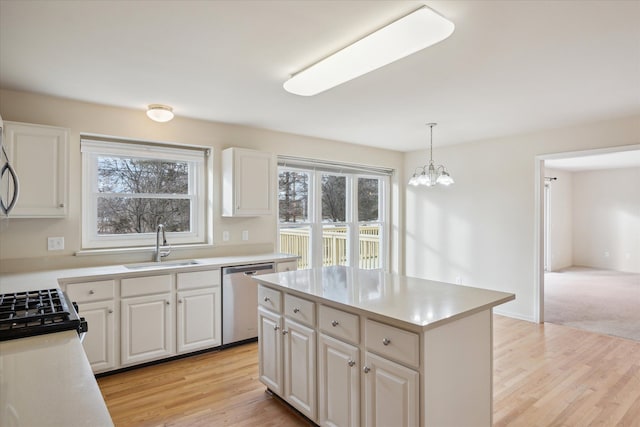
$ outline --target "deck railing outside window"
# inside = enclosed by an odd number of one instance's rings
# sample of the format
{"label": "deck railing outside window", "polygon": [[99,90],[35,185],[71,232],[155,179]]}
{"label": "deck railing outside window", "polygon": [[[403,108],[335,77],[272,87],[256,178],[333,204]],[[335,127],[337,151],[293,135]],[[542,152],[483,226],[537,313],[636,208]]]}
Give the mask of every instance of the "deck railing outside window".
{"label": "deck railing outside window", "polygon": [[[324,228],[323,233],[323,266],[340,265],[347,265],[347,227],[340,227]],[[280,230],[280,251],[300,256],[298,263],[298,269],[310,269],[309,236],[309,228],[288,228]],[[358,266],[365,269],[380,268],[380,245],[379,226],[359,226],[359,247],[360,257]]]}

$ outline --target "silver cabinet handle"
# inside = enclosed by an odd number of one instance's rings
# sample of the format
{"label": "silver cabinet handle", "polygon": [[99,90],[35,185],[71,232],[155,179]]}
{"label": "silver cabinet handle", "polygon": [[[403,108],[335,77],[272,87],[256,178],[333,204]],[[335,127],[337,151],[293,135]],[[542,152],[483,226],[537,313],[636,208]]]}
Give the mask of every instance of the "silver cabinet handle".
{"label": "silver cabinet handle", "polygon": [[170,305],[170,301],[167,300],[166,303],[166,305]]}
{"label": "silver cabinet handle", "polygon": [[65,204],[64,203],[60,203],[59,206],[60,208],[64,208],[65,206]]}
{"label": "silver cabinet handle", "polygon": [[363,370],[365,374],[370,372],[370,368],[367,366],[366,365],[363,369]]}
{"label": "silver cabinet handle", "polygon": [[91,289],[90,291],[89,289],[89,294],[91,295],[95,294],[95,291]]}
{"label": "silver cabinet handle", "polygon": [[300,309],[296,307],[296,308],[293,309],[293,312],[297,314],[298,312],[299,314]]}
{"label": "silver cabinet handle", "polygon": [[384,338],[382,341],[383,345],[388,346],[391,342],[391,340],[387,338]]}
{"label": "silver cabinet handle", "polygon": [[331,323],[332,326],[335,327],[339,325],[339,322],[335,320],[334,319]]}
{"label": "silver cabinet handle", "polygon": [[112,314],[113,312],[112,308],[111,310],[110,308],[108,311],[109,314]]}
{"label": "silver cabinet handle", "polygon": [[284,335],[286,335],[290,332],[287,330],[283,330],[282,333]]}
{"label": "silver cabinet handle", "polygon": [[276,331],[281,328],[277,325],[274,325],[274,330]]}
{"label": "silver cabinet handle", "polygon": [[270,298],[266,296],[265,295],[264,300],[265,302],[269,302],[270,300]]}
{"label": "silver cabinet handle", "polygon": [[182,299],[178,299],[178,303],[182,303],[184,301]]}
{"label": "silver cabinet handle", "polygon": [[350,359],[348,362],[348,366],[352,367],[355,366],[356,362],[355,361]]}

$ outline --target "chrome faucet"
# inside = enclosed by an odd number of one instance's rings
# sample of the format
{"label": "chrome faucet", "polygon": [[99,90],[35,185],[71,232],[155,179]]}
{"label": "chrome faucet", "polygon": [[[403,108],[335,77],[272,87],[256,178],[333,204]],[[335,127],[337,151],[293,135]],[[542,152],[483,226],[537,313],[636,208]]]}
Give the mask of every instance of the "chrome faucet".
{"label": "chrome faucet", "polygon": [[[163,224],[158,224],[156,232],[156,241],[155,258],[155,262],[160,262],[161,258],[165,257],[169,255],[171,251],[171,247],[167,243],[165,231]],[[165,251],[161,250],[161,247],[168,247]],[[162,233],[162,246],[160,243],[161,241],[160,236]]]}

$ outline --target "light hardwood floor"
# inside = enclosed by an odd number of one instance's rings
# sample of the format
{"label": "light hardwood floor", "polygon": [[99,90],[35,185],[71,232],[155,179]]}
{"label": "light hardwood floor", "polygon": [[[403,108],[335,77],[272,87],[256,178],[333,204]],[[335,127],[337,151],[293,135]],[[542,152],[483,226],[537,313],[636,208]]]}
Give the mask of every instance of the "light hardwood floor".
{"label": "light hardwood floor", "polygon": [[[640,343],[552,324],[541,325],[494,315],[494,426],[640,426]],[[265,388],[257,379],[257,345],[253,343],[217,352],[213,352],[100,378],[98,382],[116,426],[305,426],[309,423],[277,400],[265,393]]]}

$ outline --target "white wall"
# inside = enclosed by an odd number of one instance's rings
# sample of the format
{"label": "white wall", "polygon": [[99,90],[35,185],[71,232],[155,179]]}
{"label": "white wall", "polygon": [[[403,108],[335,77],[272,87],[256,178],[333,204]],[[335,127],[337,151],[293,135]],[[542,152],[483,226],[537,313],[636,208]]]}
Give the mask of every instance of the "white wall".
{"label": "white wall", "polygon": [[617,169],[577,172],[573,173],[573,250],[573,265],[640,273],[640,168]]}
{"label": "white wall", "polygon": [[[176,119],[166,123],[156,123],[146,118],[144,105],[137,110],[112,107],[2,89],[0,93],[0,114],[4,120],[65,127],[70,129],[70,154],[69,165],[70,187],[69,214],[67,219],[0,219],[0,272],[25,271],[130,262],[149,261],[152,253],[128,255],[73,256],[80,249],[81,213],[81,176],[80,133],[94,133],[128,138],[193,144],[212,147],[215,170],[220,171],[220,154],[222,149],[234,146],[261,150],[279,154],[372,165],[397,169],[391,181],[392,216],[391,221],[391,269],[397,272],[402,264],[403,237],[401,207],[404,203],[399,176],[404,180],[403,153],[314,138],[235,125],[182,118],[178,110]],[[203,257],[258,253],[273,251],[276,246],[276,215],[258,218],[222,218],[220,212],[220,173],[215,173],[213,179],[213,214],[214,246],[203,250],[180,251],[174,247],[172,257]],[[66,250],[53,253],[46,250],[48,236],[64,236]],[[241,230],[249,230],[250,241],[244,243],[241,239]],[[222,230],[230,230],[230,242],[222,242]]]}
{"label": "white wall", "polygon": [[[536,241],[539,230],[536,221],[536,168],[540,161],[537,156],[547,154],[635,144],[640,143],[640,114],[632,117],[590,123],[578,126],[438,148],[434,152],[434,160],[445,165],[456,181],[450,188],[406,188],[406,273],[411,276],[455,282],[459,276],[463,284],[516,293],[516,300],[500,307],[495,311],[516,317],[532,320],[536,319],[538,295],[536,277],[541,271],[536,264]],[[404,170],[411,171],[428,160],[428,151],[406,153]],[[441,131],[456,124],[440,123]]]}
{"label": "white wall", "polygon": [[573,175],[571,172],[546,168],[545,171],[545,176],[550,177],[556,177],[557,179],[549,183],[549,238],[548,247],[550,251],[548,255],[549,265],[549,271],[556,271],[573,265],[573,210],[572,206],[573,194]]}

